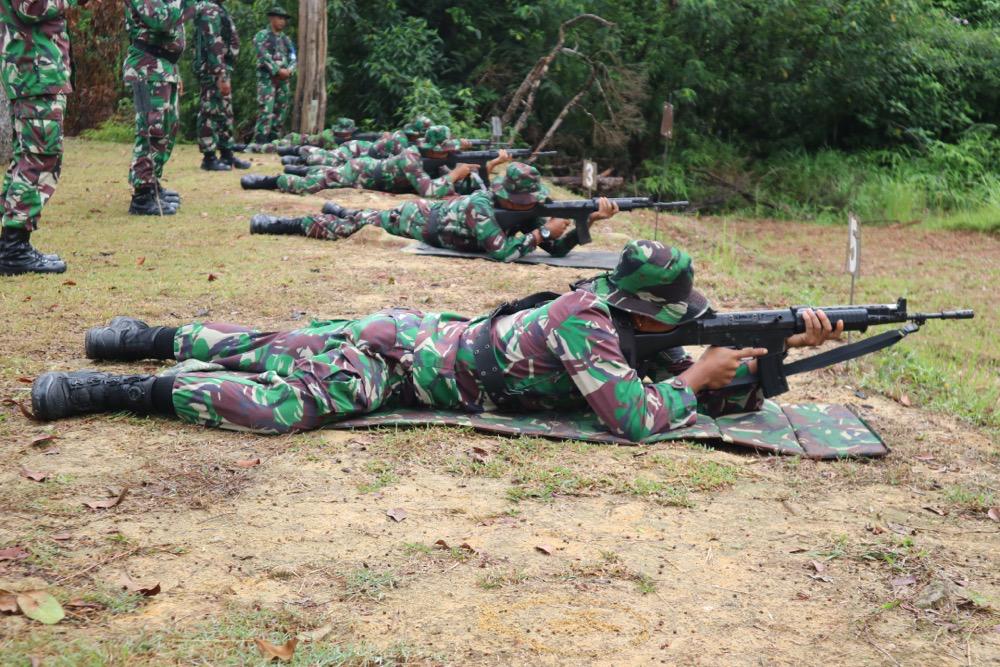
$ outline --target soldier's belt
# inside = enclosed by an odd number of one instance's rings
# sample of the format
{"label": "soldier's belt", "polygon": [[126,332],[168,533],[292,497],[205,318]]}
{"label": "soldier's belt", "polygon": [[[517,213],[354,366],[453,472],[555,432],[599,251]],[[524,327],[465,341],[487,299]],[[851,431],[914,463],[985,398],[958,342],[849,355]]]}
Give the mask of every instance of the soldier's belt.
{"label": "soldier's belt", "polygon": [[150,55],[167,61],[173,64],[177,64],[182,56],[182,52],[172,52],[160,46],[148,43],[142,40],[136,40],[132,42],[132,46]]}

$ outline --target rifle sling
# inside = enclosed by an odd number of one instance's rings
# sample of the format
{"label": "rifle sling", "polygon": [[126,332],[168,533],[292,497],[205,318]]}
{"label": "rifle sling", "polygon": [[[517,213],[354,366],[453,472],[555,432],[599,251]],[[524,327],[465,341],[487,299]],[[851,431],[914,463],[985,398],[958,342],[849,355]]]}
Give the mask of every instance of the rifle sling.
{"label": "rifle sling", "polygon": [[535,307],[558,298],[559,294],[551,292],[539,292],[516,301],[503,303],[490,314],[473,341],[473,352],[475,364],[475,376],[490,399],[500,410],[508,410],[514,407],[515,395],[508,390],[497,357],[496,350],[492,342],[493,325],[497,318]]}
{"label": "rifle sling", "polygon": [[424,240],[427,244],[438,248],[442,247],[440,238],[441,216],[441,212],[439,208],[432,203],[429,208],[428,222],[423,231],[423,236]]}
{"label": "rifle sling", "polygon": [[167,50],[160,46],[152,44],[142,40],[136,40],[132,42],[132,46],[142,51],[157,58],[164,60],[172,64],[177,64],[180,60],[182,56],[182,52],[172,52]]}

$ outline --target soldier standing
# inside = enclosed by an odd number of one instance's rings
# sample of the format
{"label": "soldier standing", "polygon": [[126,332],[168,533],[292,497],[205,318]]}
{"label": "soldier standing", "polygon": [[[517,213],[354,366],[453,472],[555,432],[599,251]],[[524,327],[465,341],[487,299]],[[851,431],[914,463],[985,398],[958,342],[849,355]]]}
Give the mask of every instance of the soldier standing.
{"label": "soldier standing", "polygon": [[42,208],[53,193],[60,174],[63,146],[63,124],[67,93],[71,92],[70,73],[70,45],[65,16],[66,8],[86,3],[75,0],[0,0],[0,71],[5,92],[10,102],[14,130],[12,159],[2,186],[3,212],[0,239],[0,276],[28,273],[60,273],[66,270],[66,263],[56,255],[43,255],[33,248],[29,241],[31,233],[36,229]]}
{"label": "soldier standing", "polygon": [[178,64],[185,46],[184,22],[192,17],[195,5],[189,0],[128,0],[126,7],[126,27],[130,41],[123,67],[124,81],[132,90],[136,114],[136,135],[129,177],[133,192],[129,213],[135,215],[174,215],[181,204],[178,193],[163,189],[160,184],[163,169],[171,154],[177,134],[179,93],[182,84]]}
{"label": "soldier standing", "polygon": [[254,41],[258,61],[257,72],[257,98],[259,113],[255,131],[254,143],[265,144],[282,136],[291,101],[290,79],[294,71],[295,61],[295,50],[290,38],[283,32],[291,15],[280,7],[275,6],[267,12],[270,25],[256,34]]}
{"label": "soldier standing", "polygon": [[198,121],[198,143],[204,157],[200,168],[209,171],[228,171],[233,168],[246,169],[251,165],[247,162],[236,158],[233,153],[233,113],[231,80],[232,70],[239,52],[240,40],[235,26],[228,12],[223,6],[224,0],[201,0],[195,7],[194,19],[196,34],[194,68],[199,80],[200,98]]}

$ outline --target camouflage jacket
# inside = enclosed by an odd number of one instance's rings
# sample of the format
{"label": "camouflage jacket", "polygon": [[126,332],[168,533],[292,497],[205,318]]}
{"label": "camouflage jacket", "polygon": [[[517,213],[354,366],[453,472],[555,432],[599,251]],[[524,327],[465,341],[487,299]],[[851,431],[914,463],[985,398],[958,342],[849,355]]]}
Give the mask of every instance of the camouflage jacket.
{"label": "camouflage jacket", "polygon": [[0,0],[0,45],[3,55],[1,66],[4,88],[9,99],[69,93],[72,89],[71,83],[70,44],[65,15],[67,8],[75,6],[77,0]]}
{"label": "camouflage jacket", "polygon": [[280,69],[294,69],[294,63],[292,56],[294,49],[291,39],[285,33],[276,33],[269,28],[265,28],[257,33],[253,40],[257,55],[258,73],[272,78],[276,77]]}
{"label": "camouflage jacket", "polygon": [[[694,424],[697,410],[738,412],[759,408],[760,400],[756,387],[720,400],[717,392],[696,396],[688,386],[675,387],[665,378],[686,368],[691,362],[682,354],[665,360],[662,376],[645,382],[625,361],[608,307],[590,292],[570,292],[546,304],[495,320],[491,336],[508,392],[515,394],[517,411],[590,409],[613,434],[637,441],[659,432]],[[476,336],[489,319],[485,316],[470,321],[449,313],[423,313],[412,309],[398,308],[382,311],[365,318],[344,323],[343,334],[347,341],[382,357],[389,365],[390,400],[386,407],[409,404],[477,412],[494,408],[477,379],[473,347]]]}
{"label": "camouflage jacket", "polygon": [[[398,213],[382,212],[380,226],[391,233],[421,240],[435,246],[470,252],[483,252],[493,259],[501,261],[511,261],[534,251],[536,247],[534,235],[508,235],[497,224],[494,213],[494,195],[491,191],[480,190],[472,194],[439,201],[418,200],[406,203],[397,209]],[[565,237],[550,243],[546,250],[555,255],[564,255],[572,246],[563,248]],[[539,219],[538,225],[544,224],[544,219]]]}
{"label": "camouflage jacket", "polygon": [[219,0],[202,0],[195,5],[194,25],[196,31],[194,57],[194,69],[199,78],[206,79],[230,78],[232,70],[239,52],[240,42],[236,27],[229,13]]}
{"label": "camouflage jacket", "polygon": [[355,158],[369,156],[372,143],[360,140],[350,140],[332,149],[306,147],[302,149],[306,154],[306,164],[310,166],[340,166]]}
{"label": "camouflage jacket", "polygon": [[367,157],[354,158],[340,167],[334,167],[337,171],[337,182],[344,187],[351,187],[392,192],[415,192],[422,197],[439,198],[456,194],[455,189],[448,174],[433,179],[424,169],[421,154],[414,148],[408,148],[398,154],[383,160]]}
{"label": "camouflage jacket", "polygon": [[184,23],[192,18],[195,8],[191,0],[126,0],[126,27],[130,41],[123,67],[125,83],[149,81],[178,82],[180,78],[178,63],[185,46]]}

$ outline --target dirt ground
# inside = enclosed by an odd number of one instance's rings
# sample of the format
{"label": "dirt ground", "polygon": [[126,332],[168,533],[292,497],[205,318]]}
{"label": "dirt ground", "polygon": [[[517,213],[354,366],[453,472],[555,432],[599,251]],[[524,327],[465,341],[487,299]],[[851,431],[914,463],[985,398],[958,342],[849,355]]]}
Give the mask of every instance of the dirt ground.
{"label": "dirt ground", "polygon": [[[299,635],[295,664],[387,664],[982,665],[1000,662],[1000,509],[997,444],[983,428],[856,387],[855,375],[840,369],[794,378],[788,401],[842,402],[858,409],[893,449],[884,460],[823,463],[685,444],[633,448],[502,438],[443,428],[357,432],[326,431],[279,437],[217,432],[164,420],[115,415],[43,424],[27,420],[10,401],[0,407],[0,590],[51,590],[68,613],[60,623],[46,627],[19,614],[0,614],[0,664],[263,664],[254,638],[278,644]],[[358,315],[393,304],[476,314],[511,296],[564,287],[588,271],[421,257],[400,252],[401,241],[371,229],[340,243],[247,234],[251,213],[317,211],[323,200],[239,190],[237,174],[203,174],[193,147],[181,147],[168,169],[169,184],[184,193],[183,212],[171,220],[126,216],[128,147],[72,141],[61,186],[35,239],[42,250],[63,252],[71,270],[62,276],[4,279],[0,286],[0,398],[26,401],[32,377],[44,371],[93,367],[82,355],[85,329],[124,313],[167,325],[208,318],[287,329],[313,317]],[[780,239],[789,254],[813,254],[815,272],[841,269],[843,230],[772,222],[739,222],[728,228],[734,246],[720,251],[717,228],[705,221],[664,217],[659,232],[709,257],[767,264],[752,248],[767,239]],[[1000,267],[1000,242],[993,236],[873,229],[869,242],[903,266]],[[759,296],[741,300],[739,277],[701,261],[697,280],[725,306],[758,306]],[[594,247],[613,249],[650,217],[635,217],[613,233],[598,233]],[[350,190],[335,197],[347,205],[391,206],[394,197]],[[971,278],[948,295],[918,294],[930,302],[947,297],[996,299]],[[158,365],[103,365],[105,369],[153,372]],[[254,157],[256,171],[276,171],[276,158]],[[108,510],[83,505],[118,495],[122,502]],[[133,592],[158,584],[155,596]]]}

